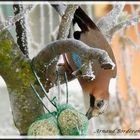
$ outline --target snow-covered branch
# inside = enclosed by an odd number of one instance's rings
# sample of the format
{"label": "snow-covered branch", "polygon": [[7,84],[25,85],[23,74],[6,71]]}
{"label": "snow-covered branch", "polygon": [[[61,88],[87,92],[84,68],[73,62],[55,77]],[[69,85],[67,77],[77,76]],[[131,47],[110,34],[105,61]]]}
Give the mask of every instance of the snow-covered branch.
{"label": "snow-covered branch", "polygon": [[0,31],[2,31],[6,29],[11,26],[12,26],[18,21],[26,15],[24,14],[26,14],[35,6],[31,5],[28,5],[27,7],[23,9],[20,13],[11,18],[10,18],[3,23],[0,23]]}
{"label": "snow-covered branch", "polygon": [[139,21],[140,23],[140,16],[136,16],[136,17],[131,18],[124,21],[118,24],[109,30],[108,35],[109,39],[111,40],[114,34],[121,29],[128,27],[132,25],[134,25],[138,23]]}
{"label": "snow-covered branch", "polygon": [[97,25],[101,30],[104,34],[116,25],[117,20],[123,9],[125,5],[123,2],[123,4],[121,3],[117,3],[113,5],[113,8],[108,14],[97,21]]}
{"label": "snow-covered branch", "polygon": [[66,9],[65,13],[62,17],[61,23],[59,27],[58,35],[58,39],[63,39],[67,38],[67,35],[68,37],[70,27],[72,20],[74,14],[76,9],[78,8],[78,5],[68,5]]}
{"label": "snow-covered branch", "polygon": [[[75,11],[78,7],[78,5],[68,5],[68,6],[61,4],[63,5],[53,5],[53,6],[62,17],[61,16],[61,20],[58,31],[57,40],[62,39],[66,39],[69,33],[70,28],[73,16]],[[46,66],[46,70],[44,71],[46,76],[45,76],[47,80],[46,80],[45,84],[46,88],[46,90],[49,90],[51,86],[52,87],[57,76],[56,77],[56,72],[57,64],[59,59],[59,55],[52,60],[50,64]],[[74,78],[73,77],[68,75],[68,79]],[[63,75],[62,77],[64,77]]]}
{"label": "snow-covered branch", "polygon": [[69,52],[75,52],[81,57],[83,61],[91,60],[92,63],[93,59],[97,59],[101,65],[102,68],[107,69],[112,69],[116,66],[115,65],[112,61],[108,55],[109,54],[105,51],[100,49],[94,48],[89,47],[89,46],[82,42],[74,39],[66,39],[64,40],[60,40],[53,42],[48,45],[43,49],[40,52],[37,56],[33,58],[33,62],[37,71],[38,70],[39,73],[45,66],[46,64],[47,66],[50,62],[52,60],[58,55]]}

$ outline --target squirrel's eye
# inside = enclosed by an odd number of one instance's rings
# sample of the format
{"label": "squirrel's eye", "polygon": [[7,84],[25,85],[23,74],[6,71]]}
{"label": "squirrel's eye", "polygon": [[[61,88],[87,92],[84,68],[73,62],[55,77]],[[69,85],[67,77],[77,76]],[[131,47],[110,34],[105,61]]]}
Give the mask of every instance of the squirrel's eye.
{"label": "squirrel's eye", "polygon": [[97,107],[100,108],[104,105],[104,101],[102,100],[97,102]]}

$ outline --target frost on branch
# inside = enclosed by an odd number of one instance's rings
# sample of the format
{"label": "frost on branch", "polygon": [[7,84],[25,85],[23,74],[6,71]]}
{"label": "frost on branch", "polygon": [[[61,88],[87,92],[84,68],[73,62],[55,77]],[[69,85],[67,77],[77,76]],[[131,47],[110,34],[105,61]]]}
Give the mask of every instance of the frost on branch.
{"label": "frost on branch", "polygon": [[117,20],[123,9],[125,5],[120,3],[116,3],[118,4],[114,4],[113,7],[113,8],[108,14],[97,21],[97,26],[101,29],[104,34],[116,25]]}
{"label": "frost on branch", "polygon": [[126,20],[120,23],[119,23],[111,29],[109,30],[108,35],[109,39],[112,39],[113,35],[118,31],[121,29],[128,27],[132,25],[133,25],[137,24],[140,20],[140,16],[135,16],[137,17],[133,17]]}
{"label": "frost on branch", "polygon": [[[52,5],[59,13],[62,17],[61,16],[61,20],[58,31],[57,40],[62,39],[66,39],[69,33],[70,26],[72,21],[73,16],[75,11],[78,7],[78,5],[68,5],[68,6],[61,4],[63,5]],[[45,76],[47,80],[46,81],[47,85],[46,90],[50,90],[48,89],[53,86],[54,82],[55,81],[57,76],[56,75],[56,66],[58,62],[59,58],[59,56],[58,56],[54,58],[49,65],[46,66],[46,71],[45,69],[46,76]],[[54,76],[51,76],[52,75]]]}
{"label": "frost on branch", "polygon": [[[33,58],[33,63],[37,72],[37,74],[41,76],[41,79],[43,83],[45,82],[44,69],[45,68],[44,65],[48,65],[50,62],[52,60],[57,56],[64,53],[71,52],[76,52],[81,58],[83,62],[89,60],[93,61],[93,59],[97,59],[99,62],[102,68],[107,69],[114,69],[115,65],[112,61],[108,55],[106,51],[100,49],[94,48],[89,47],[89,46],[82,42],[74,39],[67,39],[65,40],[60,40],[53,42],[48,45],[43,49],[40,52],[37,56]],[[83,53],[84,51],[84,55]],[[52,76],[54,76],[53,74]],[[49,86],[48,88],[50,88]],[[46,87],[47,89],[47,86]]]}
{"label": "frost on branch", "polygon": [[34,6],[32,5],[28,5],[27,7],[23,9],[20,13],[13,17],[8,19],[8,20],[3,23],[0,23],[0,31],[2,31],[6,29],[11,26],[12,26],[18,21],[26,15],[24,14],[27,14]]}
{"label": "frost on branch", "polygon": [[97,21],[97,25],[101,30],[107,40],[110,45],[112,40],[112,39],[115,33],[120,30],[130,26],[133,25],[137,24],[140,20],[140,16],[136,15],[138,16],[129,17],[131,16],[126,12],[123,11],[123,9],[125,5],[124,3],[120,3],[118,4],[114,4],[113,8],[108,14]]}
{"label": "frost on branch", "polygon": [[95,75],[93,74],[94,72],[92,69],[92,63],[88,61],[88,62],[83,64],[80,68],[72,73],[74,75],[77,77],[82,77],[84,79],[91,81],[95,79]]}
{"label": "frost on branch", "polygon": [[60,39],[64,39],[68,37],[66,36],[68,36],[70,27],[72,20],[74,14],[76,9],[78,8],[78,5],[68,5],[66,9],[65,13],[62,17],[62,19],[61,23],[59,27],[58,37],[56,38]]}
{"label": "frost on branch", "polygon": [[[25,21],[25,15],[24,17],[15,23],[16,29],[17,44],[18,44],[20,48],[24,55],[26,55],[26,57],[29,57],[28,47],[26,46],[28,46],[27,43],[26,28]],[[22,5],[18,4],[14,4],[13,7],[15,16],[20,13],[20,12],[24,10],[24,6],[21,4]]]}

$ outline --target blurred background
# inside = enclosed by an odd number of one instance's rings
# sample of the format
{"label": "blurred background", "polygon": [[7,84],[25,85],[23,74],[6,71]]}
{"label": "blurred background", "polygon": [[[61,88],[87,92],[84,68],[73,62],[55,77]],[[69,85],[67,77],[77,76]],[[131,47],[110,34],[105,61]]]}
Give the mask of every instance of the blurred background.
{"label": "blurred background", "polygon": [[[118,73],[116,78],[111,80],[109,91],[110,91],[110,101],[108,109],[106,113],[98,117],[92,118],[90,122],[89,136],[106,136],[111,135],[118,136],[116,135],[127,136],[140,136],[140,75],[139,77],[140,67],[140,24],[135,25],[124,28],[124,30],[121,30],[114,35],[111,46],[115,55],[116,61],[117,61]],[[35,6],[30,13],[25,16],[25,25],[27,33],[27,38],[29,53],[29,57],[31,58],[37,54],[42,48],[52,41],[56,32],[55,32],[60,22],[60,18],[57,12],[47,3],[43,4],[43,3]],[[19,134],[13,123],[11,110],[10,105],[8,92],[5,83],[0,76],[0,136],[15,136]],[[95,23],[102,17],[104,16],[112,9],[113,5],[107,2],[103,3],[82,4],[82,7]],[[74,81],[68,83],[69,91],[69,102],[75,106],[79,110],[83,111],[84,106],[82,90],[77,80],[72,80]],[[0,4],[0,20],[4,21],[13,16],[14,16],[12,4]],[[126,4],[123,11],[125,11],[126,15],[131,16],[140,15],[140,3],[130,4],[126,2]],[[117,128],[123,130],[139,130],[137,133],[93,133],[99,129],[104,130],[113,130]],[[65,84],[60,86],[62,94],[61,96],[62,102],[65,100],[65,96],[66,88]],[[13,26],[9,28],[9,29],[16,42],[16,36],[15,27]],[[51,96],[57,93],[57,87],[55,87],[50,91]]]}

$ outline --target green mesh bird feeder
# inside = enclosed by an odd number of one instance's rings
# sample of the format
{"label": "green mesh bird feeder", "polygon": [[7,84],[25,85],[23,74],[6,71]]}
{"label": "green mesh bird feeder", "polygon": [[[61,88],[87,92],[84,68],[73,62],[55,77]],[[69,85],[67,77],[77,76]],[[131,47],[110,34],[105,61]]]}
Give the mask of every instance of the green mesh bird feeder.
{"label": "green mesh bird feeder", "polygon": [[53,100],[57,98],[55,98],[52,100],[49,99],[45,90],[36,73],[33,71],[38,82],[41,88],[45,95],[53,106],[56,108],[56,111],[52,112],[50,112],[44,104],[41,98],[38,93],[35,89],[33,85],[31,85],[32,89],[48,112],[48,113],[45,114],[37,118],[30,126],[28,130],[28,135],[37,136],[58,136],[69,136],[69,135],[73,136],[78,135],[76,136],[87,135],[88,133],[88,119],[84,114],[77,110],[71,105],[67,103],[63,104],[58,104],[56,100]]}
{"label": "green mesh bird feeder", "polygon": [[46,114],[38,118],[32,123],[28,130],[28,135],[33,136],[46,136],[46,135],[50,136],[54,136],[54,135],[58,136],[60,135],[60,131],[57,124],[57,120],[56,117],[49,113],[46,113]]}
{"label": "green mesh bird feeder", "polygon": [[65,104],[60,106],[60,109],[58,113],[57,118],[58,125],[60,129],[62,135],[87,135],[88,131],[88,120],[86,116],[74,108],[70,105],[69,104]]}

